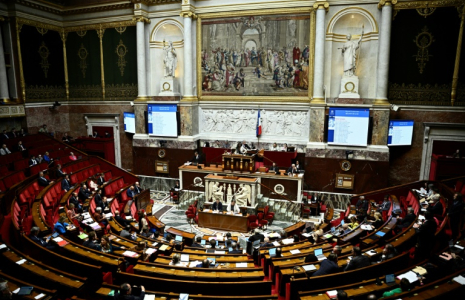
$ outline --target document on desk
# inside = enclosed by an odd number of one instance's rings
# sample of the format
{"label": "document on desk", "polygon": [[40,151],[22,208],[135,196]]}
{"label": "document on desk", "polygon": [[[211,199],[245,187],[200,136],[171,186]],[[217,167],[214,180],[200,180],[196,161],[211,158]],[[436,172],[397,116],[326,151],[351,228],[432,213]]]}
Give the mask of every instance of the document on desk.
{"label": "document on desk", "polygon": [[279,245],[281,244],[277,241],[274,241],[272,244],[277,247],[281,246]]}
{"label": "document on desk", "polygon": [[284,239],[283,238],[282,243],[286,245],[294,242],[294,239],[292,238],[288,238],[290,239]]}
{"label": "document on desk", "polygon": [[153,248],[148,248],[145,252],[150,255],[156,252],[158,250]]}
{"label": "document on desk", "polygon": [[374,250],[370,250],[364,253],[368,255],[371,256],[375,255],[378,253]]}
{"label": "document on desk", "polygon": [[138,254],[136,252],[130,251],[125,251],[123,254],[123,256],[132,257],[136,257]]}
{"label": "document on desk", "polygon": [[305,271],[311,271],[316,270],[316,267],[312,264],[313,265],[308,265],[302,266]]}
{"label": "document on desk", "polygon": [[299,249],[293,249],[295,250],[290,250],[290,253],[294,255],[294,254],[298,254],[301,253]]}
{"label": "document on desk", "polygon": [[361,229],[364,230],[372,230],[372,226],[370,225],[361,225]]}
{"label": "document on desk", "polygon": [[460,275],[458,276],[453,278],[453,282],[454,281],[462,285],[465,285],[465,277],[464,277]]}
{"label": "document on desk", "polygon": [[143,299],[148,300],[155,300],[155,294],[145,294],[145,298]]}
{"label": "document on desk", "polygon": [[301,235],[308,238],[309,236],[310,238],[310,234],[308,233],[301,233]]}
{"label": "document on desk", "polygon": [[6,244],[1,244],[0,247],[0,249],[6,248],[7,247]]}
{"label": "document on desk", "polygon": [[168,245],[163,245],[159,247],[160,252],[161,251],[165,251],[168,247]]}
{"label": "document on desk", "polygon": [[22,259],[18,261],[17,260],[16,264],[20,265],[26,262],[26,259]]}
{"label": "document on desk", "polygon": [[220,251],[216,250],[215,253],[216,254],[226,254],[226,251]]}
{"label": "document on desk", "polygon": [[189,294],[185,294],[181,293],[179,297],[179,300],[188,300],[189,298]]}
{"label": "document on desk", "polygon": [[236,263],[236,268],[247,268],[247,263],[245,262],[241,263]]}
{"label": "document on desk", "polygon": [[417,274],[412,271],[408,271],[407,273],[402,274],[398,276],[397,275],[397,279],[402,280],[400,279],[404,278],[408,279],[410,283],[412,283],[418,280],[418,278]]}

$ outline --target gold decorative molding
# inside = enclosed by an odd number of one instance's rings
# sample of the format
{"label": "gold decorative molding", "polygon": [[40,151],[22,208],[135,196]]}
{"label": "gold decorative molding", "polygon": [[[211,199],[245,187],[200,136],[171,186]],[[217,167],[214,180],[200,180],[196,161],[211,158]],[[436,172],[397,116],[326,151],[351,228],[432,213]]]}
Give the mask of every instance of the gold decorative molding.
{"label": "gold decorative molding", "polygon": [[25,110],[24,105],[18,105],[11,104],[7,105],[2,105],[0,108],[0,118],[5,118],[18,117],[25,116]]}
{"label": "gold decorative molding", "polygon": [[47,28],[37,27],[36,26],[37,31],[43,36],[44,35],[48,32],[48,29]]}
{"label": "gold decorative molding", "polygon": [[31,85],[26,88],[27,96],[28,98],[28,102],[44,102],[62,100],[66,100],[66,89],[62,86],[37,85]]}
{"label": "gold decorative molding", "polygon": [[456,100],[457,92],[457,88],[459,76],[459,72],[461,53],[463,37],[464,26],[465,18],[465,5],[464,5],[461,10],[460,16],[461,18],[459,33],[457,45],[456,56],[453,76],[451,94],[451,105],[454,106]]}
{"label": "gold decorative molding", "polygon": [[85,78],[86,74],[87,64],[87,60],[88,52],[84,45],[82,43],[80,47],[78,50],[78,56],[80,59],[80,68],[83,75],[83,78]]}
{"label": "gold decorative molding", "polygon": [[181,0],[132,0],[132,3],[137,4],[135,3],[139,3],[144,4],[149,6],[156,5],[172,3],[180,3],[183,1]]}
{"label": "gold decorative molding", "polygon": [[50,52],[44,41],[42,41],[41,46],[40,44],[38,52],[41,59],[40,65],[44,73],[45,78],[49,77],[48,76],[48,72],[50,65],[48,61],[48,58],[50,54]]}
{"label": "gold decorative molding", "polygon": [[102,89],[100,85],[81,85],[77,86],[70,86],[70,100],[76,100],[93,101],[93,100],[97,101],[102,100]]}
{"label": "gold decorative molding", "polygon": [[310,35],[309,56],[308,71],[309,75],[308,82],[308,99],[312,99],[313,94],[314,72],[314,57],[315,47],[316,25],[316,17],[315,10],[310,11]]}
{"label": "gold decorative molding", "polygon": [[132,100],[137,97],[138,92],[138,88],[137,84],[112,84],[106,86],[106,98],[109,100]]}
{"label": "gold decorative molding", "polygon": [[123,32],[124,34],[125,30],[126,32],[127,26],[118,26],[120,27],[115,27],[115,29],[118,33],[122,35]]}
{"label": "gold decorative molding", "polygon": [[268,15],[291,14],[301,14],[308,13],[315,9],[312,7],[301,7],[299,8],[292,8],[266,9],[262,9],[242,11],[236,11],[232,12],[230,11],[226,12],[210,13],[197,14],[197,18],[208,19],[220,18],[229,17],[252,16],[263,15]]}
{"label": "gold decorative molding", "polygon": [[[449,106],[451,105],[451,84],[441,84],[443,85],[435,84],[405,84],[389,83],[388,88],[388,99],[391,104],[412,105],[426,105]],[[458,84],[457,95],[457,99],[465,99],[465,84]],[[459,105],[465,105],[465,102],[462,100]]]}
{"label": "gold decorative molding", "polygon": [[[61,32],[62,29],[66,32],[77,32],[79,36],[83,37],[86,33],[86,31],[91,30],[105,29],[123,27],[132,26],[136,26],[136,20],[132,20],[116,22],[110,22],[98,24],[93,24],[78,26],[62,27],[54,25],[27,19],[19,17],[16,18],[18,24],[33,26],[37,28],[41,28],[54,31]],[[147,19],[150,24],[150,19],[144,18]]]}
{"label": "gold decorative molding", "polygon": [[378,4],[378,9],[381,9],[384,5],[389,6],[396,5],[398,1],[396,0],[380,0],[380,2]]}
{"label": "gold decorative molding", "polygon": [[85,36],[87,32],[87,30],[79,30],[75,32],[77,33],[76,34],[80,37],[81,37],[81,38]]}
{"label": "gold decorative molding", "polygon": [[122,40],[120,39],[119,43],[117,46],[115,51],[118,57],[118,61],[117,64],[120,70],[122,77],[124,74],[124,69],[126,65],[126,62],[125,57],[128,51]]}
{"label": "gold decorative molding", "polygon": [[197,20],[197,15],[194,13],[190,11],[184,11],[180,13],[180,16],[186,18],[191,18],[195,20],[196,18]]}
{"label": "gold decorative molding", "polygon": [[325,1],[318,1],[313,4],[313,7],[315,10],[320,9],[325,9],[327,12],[329,8],[329,3]]}
{"label": "gold decorative molding", "polygon": [[418,14],[421,16],[425,17],[425,18],[433,14],[437,8],[435,7],[427,7],[423,8],[418,8],[416,9]]}
{"label": "gold decorative molding", "polygon": [[68,33],[66,32],[62,29],[62,30],[60,33],[60,37],[62,41],[63,45],[63,49],[64,67],[65,84],[66,96],[66,100],[69,101],[69,80],[68,73],[67,58],[66,41]]}
{"label": "gold decorative molding", "polygon": [[18,58],[19,62],[20,78],[21,91],[22,97],[22,101],[25,102],[26,100],[26,96],[25,83],[23,66],[21,50],[20,35],[20,34],[22,27],[22,23],[19,23],[17,17],[16,22],[16,36],[17,40]]}
{"label": "gold decorative molding", "polygon": [[100,59],[101,77],[101,81],[102,95],[102,99],[105,100],[105,87],[104,68],[104,57],[103,50],[103,38],[105,30],[101,25],[99,29],[97,29],[97,34],[99,38],[100,44]]}
{"label": "gold decorative molding", "polygon": [[151,20],[146,17],[142,16],[134,16],[133,19],[133,21],[137,23],[138,22],[143,22],[147,24],[150,24],[151,22]]}
{"label": "gold decorative molding", "polygon": [[132,8],[131,2],[108,3],[101,4],[97,5],[80,6],[69,7],[52,3],[48,1],[40,0],[33,1],[23,0],[14,0],[13,2],[32,8],[61,16],[79,14],[91,13],[107,11],[112,11],[120,9],[127,9]]}
{"label": "gold decorative molding", "polygon": [[426,8],[431,7],[444,7],[457,6],[461,6],[464,4],[463,0],[440,0],[436,1],[421,1],[401,2],[395,3],[394,10],[408,9]]}
{"label": "gold decorative molding", "polygon": [[42,30],[49,30],[58,31],[58,33],[61,29],[61,27],[45,23],[27,19],[19,17],[16,18],[16,19],[19,24],[32,26],[37,28],[37,29],[40,33],[39,28]]}
{"label": "gold decorative molding", "polygon": [[435,41],[433,36],[429,31],[427,27],[428,26],[424,26],[422,30],[416,37],[414,41],[415,42],[418,49],[416,55],[414,55],[415,58],[418,63],[419,71],[420,74],[422,74],[430,57],[434,56],[429,54],[429,48],[434,41]]}

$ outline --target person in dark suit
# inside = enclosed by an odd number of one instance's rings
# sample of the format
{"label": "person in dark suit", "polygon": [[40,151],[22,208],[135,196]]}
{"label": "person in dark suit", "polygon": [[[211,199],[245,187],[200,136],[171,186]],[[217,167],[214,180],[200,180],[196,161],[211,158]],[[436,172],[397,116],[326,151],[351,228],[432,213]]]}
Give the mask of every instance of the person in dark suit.
{"label": "person in dark suit", "polygon": [[110,138],[113,136],[107,131],[105,131],[104,136],[104,138]]}
{"label": "person in dark suit", "polygon": [[136,197],[134,196],[136,195],[134,190],[135,190],[134,186],[130,186],[129,190],[128,188],[126,192],[126,193],[128,197],[132,199],[132,198]]}
{"label": "person in dark suit", "polygon": [[190,162],[194,164],[201,164],[202,162],[202,158],[198,151],[195,151],[194,156],[191,160]]}
{"label": "person in dark suit", "polygon": [[100,136],[99,136],[97,131],[94,131],[92,137],[93,138],[100,138]]}
{"label": "person in dark suit", "polygon": [[452,203],[449,208],[449,212],[448,212],[450,224],[452,232],[452,237],[454,238],[458,235],[459,229],[460,218],[464,208],[463,198],[461,193],[455,193],[453,197],[453,199]]}
{"label": "person in dark suit", "polygon": [[368,204],[369,204],[367,200],[366,200],[364,196],[360,196],[360,197],[357,203],[356,202],[356,207],[357,211],[363,210],[366,213],[368,209]]}
{"label": "person in dark suit", "polygon": [[44,177],[43,171],[39,173],[38,184],[41,186],[45,187],[52,183],[54,182],[52,181],[51,181]]}
{"label": "person in dark suit", "polygon": [[432,201],[431,199],[427,207],[427,211],[431,212],[434,215],[442,215],[443,210],[443,206],[441,202],[439,201],[439,197],[433,197]]}
{"label": "person in dark suit", "polygon": [[306,262],[304,263],[311,263],[318,262],[318,258],[313,254],[315,253],[310,253],[310,254],[306,256],[304,261]]}
{"label": "person in dark suit", "polygon": [[212,208],[213,211],[218,211],[222,212],[223,210],[223,206],[221,202],[220,203],[219,199],[215,199],[217,200],[213,203]]}
{"label": "person in dark suit", "polygon": [[347,260],[347,265],[344,270],[344,271],[348,271],[357,269],[369,266],[371,265],[371,262],[369,257],[362,255],[360,247],[353,247],[352,254],[353,256],[351,260]]}
{"label": "person in dark suit", "polygon": [[272,247],[274,246],[270,241],[268,237],[265,237],[263,244],[262,244],[259,246],[264,248],[267,247]]}
{"label": "person in dark suit", "polygon": [[68,136],[69,135],[65,132],[62,138],[62,141],[65,143],[70,143],[72,139],[72,137]]}
{"label": "person in dark suit", "polygon": [[139,182],[135,182],[134,189],[136,195],[140,194],[142,191],[143,190],[140,186]]}
{"label": "person in dark suit", "polygon": [[64,177],[66,173],[64,171],[63,173],[62,167],[59,163],[57,166],[56,174],[58,178],[63,177]]}
{"label": "person in dark suit", "polygon": [[131,222],[120,216],[120,212],[117,210],[115,210],[114,214],[114,218],[116,222],[118,222],[121,226],[126,227],[129,225],[130,225]]}
{"label": "person in dark suit", "polygon": [[429,256],[434,246],[435,240],[435,235],[437,227],[436,221],[434,220],[434,216],[429,210],[425,214],[425,222],[421,225],[415,224],[413,227],[415,228],[417,235],[417,242],[415,256],[420,258],[424,258]]}
{"label": "person in dark suit", "polygon": [[102,186],[105,182],[104,174],[102,173],[100,173],[98,178],[97,180],[97,184],[98,186]]}
{"label": "person in dark suit", "polygon": [[97,243],[97,239],[95,231],[92,231],[88,233],[88,238],[83,242],[83,246],[94,250],[101,251],[101,246]]}
{"label": "person in dark suit", "polygon": [[287,173],[290,174],[298,174],[298,170],[296,168],[295,164],[292,164],[291,167],[288,168]]}
{"label": "person in dark suit", "polygon": [[415,221],[416,217],[415,213],[414,215],[414,210],[412,207],[408,207],[407,211],[407,215],[403,218],[400,219],[400,223],[396,226],[398,228],[396,229],[401,229],[409,227],[411,223]]}
{"label": "person in dark suit", "polygon": [[16,151],[21,152],[26,151],[26,149],[22,143],[22,141],[19,141],[17,146],[16,147]]}
{"label": "person in dark suit", "polygon": [[229,251],[228,254],[241,254],[244,252],[240,250],[240,244],[239,244],[235,242],[234,242],[231,247],[233,250],[234,251]]}
{"label": "person in dark suit", "polygon": [[33,228],[32,226],[30,233],[29,238],[33,241],[42,246],[45,247],[50,250],[54,250],[55,248],[55,246],[54,245],[49,243],[51,236],[50,236],[45,240],[42,238],[38,236],[40,231],[39,227],[34,226]]}
{"label": "person in dark suit", "polygon": [[174,187],[173,186],[173,190],[177,191],[181,189],[179,181],[176,181],[176,183]]}
{"label": "person in dark suit", "polygon": [[35,156],[32,156],[29,161],[29,167],[31,167],[38,164],[37,160],[36,160]]}
{"label": "person in dark suit", "polygon": [[256,228],[255,231],[254,235],[253,235],[249,237],[249,241],[253,243],[254,241],[259,240],[261,241],[259,242],[263,242],[265,237],[264,236],[264,235],[260,233],[260,229]]}
{"label": "person in dark suit", "polygon": [[106,203],[103,202],[102,191],[101,189],[97,190],[94,200],[96,207],[100,207],[102,210],[103,211],[106,207]]}
{"label": "person in dark suit", "polygon": [[85,202],[92,194],[92,192],[88,189],[86,184],[82,184],[82,186],[79,191],[78,196],[79,200],[83,202]]}
{"label": "person in dark suit", "polygon": [[296,161],[295,166],[298,173],[299,171],[299,173],[303,171],[303,169],[301,165],[300,166],[299,161]]}
{"label": "person in dark suit", "polygon": [[320,263],[320,269],[313,273],[312,277],[314,276],[318,276],[331,274],[339,272],[339,267],[337,263],[337,255],[333,253],[330,253],[327,258]]}
{"label": "person in dark suit", "polygon": [[61,183],[61,187],[64,192],[68,192],[71,188],[72,187],[70,182],[69,180],[69,176],[67,173],[64,177],[64,178]]}
{"label": "person in dark suit", "polygon": [[279,169],[277,165],[275,165],[277,164],[273,162],[273,164],[271,168],[270,167],[270,172],[274,172],[277,176],[279,173]]}
{"label": "person in dark suit", "polygon": [[77,192],[73,192],[72,195],[69,200],[69,204],[74,204],[75,208],[76,208],[78,213],[82,213],[83,211],[82,205],[80,203],[78,199],[78,194]]}
{"label": "person in dark suit", "polygon": [[378,211],[382,213],[384,211],[388,212],[391,206],[391,202],[389,200],[389,196],[385,194],[383,202],[379,205],[378,210]]}
{"label": "person in dark suit", "polygon": [[198,248],[203,248],[203,246],[201,244],[201,237],[199,236],[197,236],[195,241],[196,242],[192,243],[191,247]]}

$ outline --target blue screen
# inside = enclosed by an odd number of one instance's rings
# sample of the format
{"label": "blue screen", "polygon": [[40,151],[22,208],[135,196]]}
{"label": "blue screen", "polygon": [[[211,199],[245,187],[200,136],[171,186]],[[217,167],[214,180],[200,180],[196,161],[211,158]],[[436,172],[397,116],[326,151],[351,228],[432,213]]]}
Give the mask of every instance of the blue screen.
{"label": "blue screen", "polygon": [[177,104],[148,104],[148,134],[153,136],[178,137],[177,122]]}
{"label": "blue screen", "polygon": [[388,140],[387,144],[390,146],[398,146],[411,145],[412,141],[413,134],[414,120],[390,120],[389,123],[388,136]]}
{"label": "blue screen", "polygon": [[370,112],[369,108],[338,108],[329,108],[328,129],[328,144],[356,146],[367,146],[368,136],[369,118]]}

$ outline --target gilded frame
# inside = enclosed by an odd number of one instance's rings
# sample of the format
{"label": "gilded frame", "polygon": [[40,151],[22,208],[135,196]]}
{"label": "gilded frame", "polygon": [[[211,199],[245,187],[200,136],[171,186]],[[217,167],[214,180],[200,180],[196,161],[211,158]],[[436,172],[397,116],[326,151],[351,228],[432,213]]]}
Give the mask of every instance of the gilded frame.
{"label": "gilded frame", "polygon": [[[315,34],[315,9],[312,7],[305,7],[303,8],[275,9],[265,9],[235,12],[207,13],[198,15],[196,25],[196,41],[197,91],[198,100],[211,101],[211,100],[218,101],[243,101],[266,102],[310,102],[313,95],[313,76]],[[310,16],[310,22],[309,39],[310,43],[309,48],[309,76],[308,80],[309,84],[307,96],[294,96],[290,97],[286,96],[219,96],[202,95],[202,65],[201,60],[202,38],[202,20],[207,19],[250,16],[257,15],[269,15],[302,14],[307,12]]]}

